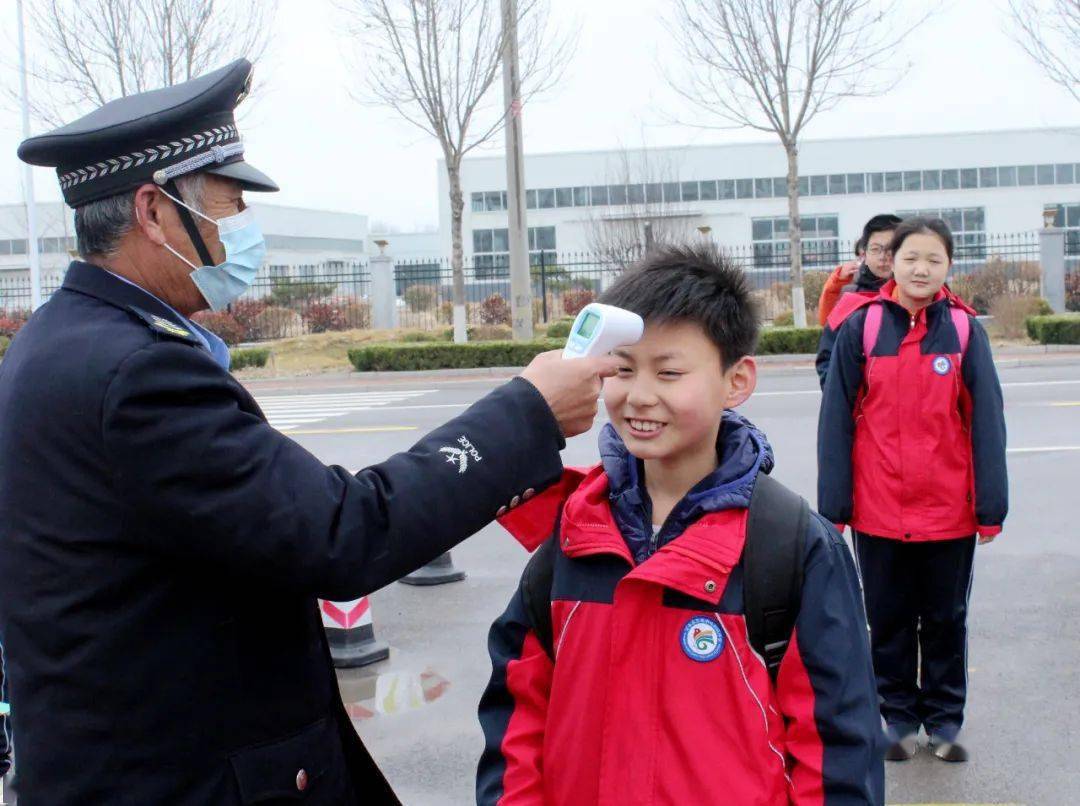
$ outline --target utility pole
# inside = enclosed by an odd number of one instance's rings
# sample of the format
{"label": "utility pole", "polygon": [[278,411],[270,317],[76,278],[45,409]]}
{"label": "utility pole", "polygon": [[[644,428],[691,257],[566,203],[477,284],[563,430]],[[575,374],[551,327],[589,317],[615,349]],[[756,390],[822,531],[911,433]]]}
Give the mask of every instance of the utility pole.
{"label": "utility pole", "polygon": [[524,178],[524,163],[521,116],[522,110],[519,68],[517,25],[517,0],[502,0],[503,28],[504,34],[503,67],[504,100],[508,113],[505,129],[506,140],[507,198],[512,327],[514,340],[531,340],[533,336],[532,293],[528,248]]}
{"label": "utility pole", "polygon": [[[27,250],[31,288],[31,309],[35,310],[41,305],[40,260],[38,246],[36,209],[34,195],[32,167],[24,162],[23,169],[23,187],[27,226]],[[27,139],[30,135],[28,90],[23,8],[23,0],[17,0],[18,36],[20,67],[21,104],[23,139]]]}

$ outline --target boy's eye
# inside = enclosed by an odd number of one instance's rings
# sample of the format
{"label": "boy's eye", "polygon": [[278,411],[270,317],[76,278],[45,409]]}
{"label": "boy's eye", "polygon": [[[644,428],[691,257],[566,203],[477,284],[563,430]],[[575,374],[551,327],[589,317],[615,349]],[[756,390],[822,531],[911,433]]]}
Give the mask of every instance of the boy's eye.
{"label": "boy's eye", "polygon": [[627,375],[632,373],[632,369],[628,367],[624,366],[620,366],[618,369],[618,373],[620,376]]}

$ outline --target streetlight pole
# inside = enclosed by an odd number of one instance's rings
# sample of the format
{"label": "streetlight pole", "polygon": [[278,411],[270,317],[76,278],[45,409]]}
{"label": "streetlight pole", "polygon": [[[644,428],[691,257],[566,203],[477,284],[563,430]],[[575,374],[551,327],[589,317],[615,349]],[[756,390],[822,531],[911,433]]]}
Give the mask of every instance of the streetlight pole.
{"label": "streetlight pole", "polygon": [[[23,187],[27,226],[27,249],[31,289],[31,309],[36,310],[41,304],[40,262],[38,246],[36,209],[34,195],[32,167],[24,162],[23,169]],[[20,63],[20,79],[23,140],[30,137],[28,89],[23,8],[23,0],[17,0],[18,36]]]}
{"label": "streetlight pole", "polygon": [[503,28],[504,33],[503,68],[504,102],[508,111],[505,129],[506,145],[508,234],[512,324],[514,340],[531,340],[533,336],[532,293],[528,250],[524,177],[524,163],[521,116],[522,109],[519,68],[517,25],[517,0],[502,0]]}

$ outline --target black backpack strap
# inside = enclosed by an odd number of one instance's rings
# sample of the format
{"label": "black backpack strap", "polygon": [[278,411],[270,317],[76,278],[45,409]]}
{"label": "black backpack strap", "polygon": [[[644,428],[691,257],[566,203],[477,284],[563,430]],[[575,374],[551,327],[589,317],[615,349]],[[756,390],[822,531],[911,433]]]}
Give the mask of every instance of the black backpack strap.
{"label": "black backpack strap", "polygon": [[561,511],[554,534],[539,547],[529,560],[523,573],[521,585],[525,608],[534,631],[548,656],[554,661],[553,628],[551,613],[551,597],[556,554],[559,550],[559,527],[561,523]]}
{"label": "black backpack strap", "polygon": [[745,616],[751,645],[764,660],[771,678],[775,681],[799,613],[802,592],[805,540],[809,519],[809,506],[804,499],[764,473],[759,473],[751,498],[743,559]]}

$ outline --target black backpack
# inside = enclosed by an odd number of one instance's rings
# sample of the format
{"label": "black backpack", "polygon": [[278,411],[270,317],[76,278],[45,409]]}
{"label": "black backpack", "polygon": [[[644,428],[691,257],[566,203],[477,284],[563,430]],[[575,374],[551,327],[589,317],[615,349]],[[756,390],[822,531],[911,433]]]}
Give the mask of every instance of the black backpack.
{"label": "black backpack", "polygon": [[[809,517],[809,507],[806,501],[766,474],[760,473],[751,497],[743,558],[744,608],[750,644],[763,659],[774,683],[798,616],[802,593],[805,538]],[[525,606],[537,636],[549,657],[554,660],[553,633],[550,604],[554,563],[558,547],[559,523],[554,535],[541,546],[530,559],[523,574],[522,589]]]}

